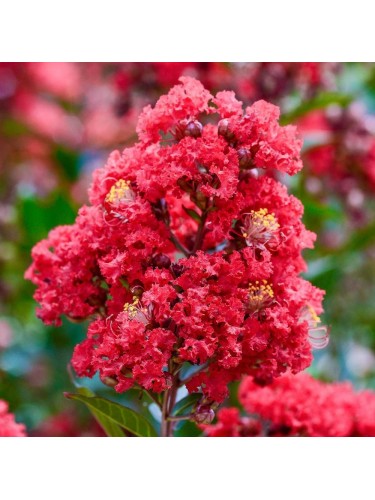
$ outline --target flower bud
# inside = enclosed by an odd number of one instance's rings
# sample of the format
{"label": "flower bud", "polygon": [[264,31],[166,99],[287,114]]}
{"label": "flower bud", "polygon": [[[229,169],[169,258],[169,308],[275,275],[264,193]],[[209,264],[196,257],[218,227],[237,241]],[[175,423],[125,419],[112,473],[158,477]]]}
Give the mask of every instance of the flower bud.
{"label": "flower bud", "polygon": [[190,121],[186,126],[184,131],[184,135],[196,138],[200,137],[202,134],[203,126],[199,121],[195,120],[194,121]]}
{"label": "flower bud", "polygon": [[254,166],[250,152],[248,149],[242,147],[237,150],[239,161],[239,165],[241,169],[250,169],[254,167]]}
{"label": "flower bud", "polygon": [[113,388],[117,385],[118,381],[115,378],[107,376],[105,377],[100,377],[101,382],[106,385]]}
{"label": "flower bud", "polygon": [[172,263],[171,266],[171,270],[172,272],[175,276],[177,278],[183,274],[184,269],[183,265],[176,263]]}
{"label": "flower bud", "polygon": [[179,122],[176,126],[174,134],[177,141],[187,137],[199,138],[202,134],[203,126],[198,120],[192,120],[184,119]]}
{"label": "flower bud", "polygon": [[209,424],[213,421],[215,417],[215,413],[211,406],[206,404],[207,405],[199,405],[194,412],[192,417],[194,421],[198,424]]}
{"label": "flower bud", "polygon": [[235,137],[233,132],[230,129],[229,124],[229,120],[227,119],[223,119],[219,121],[218,126],[218,134],[228,141],[232,141]]}
{"label": "flower bud", "polygon": [[136,280],[133,282],[133,286],[129,289],[133,296],[135,296],[139,297],[143,294],[144,290],[143,284],[138,280]]}
{"label": "flower bud", "polygon": [[171,263],[171,261],[167,255],[163,254],[156,254],[152,259],[152,263],[154,267],[160,268],[164,268],[168,269],[170,267]]}

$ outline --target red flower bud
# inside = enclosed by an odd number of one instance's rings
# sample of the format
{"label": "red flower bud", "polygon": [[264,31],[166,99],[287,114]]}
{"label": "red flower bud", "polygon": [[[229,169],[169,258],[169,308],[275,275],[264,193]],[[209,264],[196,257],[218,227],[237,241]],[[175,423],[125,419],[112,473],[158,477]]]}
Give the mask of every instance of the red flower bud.
{"label": "red flower bud", "polygon": [[211,406],[206,404],[207,405],[199,405],[195,411],[193,415],[193,420],[198,424],[209,424],[213,421],[215,417],[215,413]]}
{"label": "red flower bud", "polygon": [[250,169],[254,167],[254,166],[251,154],[249,150],[241,147],[237,150],[239,161],[239,165],[241,169]]}
{"label": "red flower bud", "polygon": [[200,137],[202,134],[203,126],[199,121],[195,120],[188,123],[184,131],[184,135],[196,138]]}
{"label": "red flower bud", "polygon": [[172,263],[171,267],[171,271],[172,271],[176,278],[182,275],[184,269],[183,265],[176,263]]}
{"label": "red flower bud", "polygon": [[152,265],[155,267],[160,268],[164,268],[168,269],[170,267],[171,263],[171,261],[167,255],[163,254],[156,254],[152,259]]}
{"label": "red flower bud", "polygon": [[230,130],[229,121],[228,119],[223,119],[219,121],[218,126],[218,134],[228,141],[232,141],[235,137],[233,132]]}
{"label": "red flower bud", "polygon": [[197,120],[189,120],[185,119],[180,121],[176,127],[175,132],[175,139],[180,140],[189,136],[194,138],[198,138],[202,135],[203,125]]}

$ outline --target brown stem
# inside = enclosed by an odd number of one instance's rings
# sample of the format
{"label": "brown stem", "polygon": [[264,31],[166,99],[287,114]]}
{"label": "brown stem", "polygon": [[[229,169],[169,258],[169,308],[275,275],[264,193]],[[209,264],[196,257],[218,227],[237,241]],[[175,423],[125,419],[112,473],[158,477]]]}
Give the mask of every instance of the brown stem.
{"label": "brown stem", "polygon": [[161,431],[161,437],[169,437],[173,436],[174,421],[171,420],[170,417],[173,411],[176,401],[177,391],[180,383],[178,371],[175,371],[173,377],[172,381],[172,385],[164,394],[162,410]]}
{"label": "brown stem", "polygon": [[179,249],[185,256],[189,256],[190,254],[189,250],[179,241],[172,231],[169,226],[167,226],[169,231],[170,239],[173,242],[177,249]]}
{"label": "brown stem", "polygon": [[[171,437],[173,434],[173,429],[176,421],[183,420],[171,416],[176,402],[177,392],[178,388],[189,380],[190,377],[182,383],[179,377],[180,366],[171,361],[170,363],[169,370],[173,375],[171,389],[166,390],[164,394],[162,407],[161,426],[161,437]],[[205,231],[205,225],[208,215],[209,203],[204,211],[203,211],[192,251],[190,251],[184,247],[174,234],[171,229],[167,220],[164,217],[164,221],[169,231],[170,239],[181,252],[188,257],[196,253],[201,247],[203,242]],[[200,371],[207,366],[203,366],[199,371]],[[191,376],[192,378],[197,372]]]}
{"label": "brown stem", "polygon": [[199,226],[196,236],[194,246],[190,254],[193,255],[201,248],[203,241],[205,233],[205,225],[207,218],[208,214],[207,209],[202,213],[201,218],[201,220]]}
{"label": "brown stem", "polygon": [[164,437],[168,437],[168,424],[167,417],[168,419],[167,412],[168,403],[169,395],[169,390],[167,390],[164,394],[162,409],[161,430],[161,436]]}
{"label": "brown stem", "polygon": [[168,420],[174,422],[184,421],[191,420],[191,415],[184,415],[182,416],[168,417]]}

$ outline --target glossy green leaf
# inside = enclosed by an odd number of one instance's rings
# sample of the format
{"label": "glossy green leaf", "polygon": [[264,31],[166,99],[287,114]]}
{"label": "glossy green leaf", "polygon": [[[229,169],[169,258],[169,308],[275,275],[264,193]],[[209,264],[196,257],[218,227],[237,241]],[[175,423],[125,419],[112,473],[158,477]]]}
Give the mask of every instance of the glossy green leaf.
{"label": "glossy green leaf", "polygon": [[183,398],[175,404],[173,415],[178,416],[189,413],[188,412],[188,410],[192,411],[191,410],[196,403],[202,398],[202,394],[193,393]]}
{"label": "glossy green leaf", "polygon": [[[89,408],[92,414],[98,423],[103,429],[107,436],[112,437],[126,437],[124,430],[118,425],[110,419],[98,411],[91,407]],[[80,395],[91,398],[96,396],[94,392],[87,388],[83,387],[76,387]]]}
{"label": "glossy green leaf", "polygon": [[175,429],[174,433],[174,437],[198,437],[203,435],[203,431],[193,422],[189,420],[190,421],[187,421],[179,422]]}
{"label": "glossy green leaf", "polygon": [[133,410],[111,401],[104,398],[96,397],[90,397],[80,394],[75,394],[65,393],[66,397],[84,403],[95,416],[95,414],[108,420],[112,423],[123,428],[136,436],[143,437],[156,437],[157,435],[156,431],[144,417]]}
{"label": "glossy green leaf", "polygon": [[304,116],[308,113],[312,111],[325,108],[333,104],[337,104],[341,106],[347,106],[351,101],[353,97],[343,94],[326,92],[318,95],[312,99],[308,101],[304,101],[294,109],[289,112],[284,114],[280,120],[280,124],[285,125],[294,122],[295,120]]}

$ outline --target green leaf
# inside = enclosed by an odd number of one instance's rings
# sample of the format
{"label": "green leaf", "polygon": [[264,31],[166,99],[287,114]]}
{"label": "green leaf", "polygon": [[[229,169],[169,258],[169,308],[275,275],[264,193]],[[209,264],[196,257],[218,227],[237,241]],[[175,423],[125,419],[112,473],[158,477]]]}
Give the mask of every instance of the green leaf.
{"label": "green leaf", "polygon": [[[92,414],[98,423],[103,429],[107,436],[112,437],[126,437],[126,435],[122,428],[111,420],[92,408],[89,408]],[[91,398],[96,396],[94,392],[89,389],[85,387],[76,387],[80,395]]]}
{"label": "green leaf", "polygon": [[329,218],[335,220],[340,220],[342,213],[337,207],[323,203],[311,198],[304,198],[304,212],[306,217],[315,217],[328,219]]}
{"label": "green leaf", "polygon": [[367,247],[371,246],[375,241],[375,223],[371,222],[370,224],[364,227],[353,233],[351,238],[348,243],[341,248],[340,252],[344,253],[348,253],[362,250]]}
{"label": "green leaf", "polygon": [[192,393],[194,394],[190,394],[179,401],[178,402],[175,406],[173,415],[176,416],[182,415],[190,409],[191,410],[196,403],[202,398],[202,394]]}
{"label": "green leaf", "polygon": [[57,146],[54,152],[54,157],[61,170],[61,174],[66,177],[70,181],[74,181],[78,179],[79,173],[79,158],[76,152],[65,147],[61,146]]}
{"label": "green leaf", "polygon": [[[65,396],[69,399],[77,400],[85,404],[93,414],[96,417],[104,418],[116,426],[118,426],[139,437],[156,437],[157,435],[156,431],[144,417],[133,410],[111,401],[104,398],[87,396],[80,394],[76,394],[66,393]],[[86,394],[89,394],[86,389]]]}
{"label": "green leaf", "polygon": [[[107,436],[112,437],[126,437],[126,435],[121,427],[109,419],[99,412],[90,407],[90,410],[95,419],[105,432]],[[76,379],[71,365],[69,364],[67,368],[68,374],[71,381],[76,388],[78,392],[81,396],[90,397],[96,397],[96,394],[88,388],[81,386]]]}
{"label": "green leaf", "polygon": [[12,118],[10,119],[4,119],[1,124],[1,132],[6,136],[15,137],[13,136],[18,136],[26,134],[30,134],[30,129],[24,124]]}
{"label": "green leaf", "polygon": [[59,225],[69,224],[73,223],[76,216],[76,211],[72,204],[64,195],[62,192],[55,192],[45,199],[41,199],[34,196],[26,196],[20,199],[18,209],[27,244],[32,245],[47,236],[49,230]]}
{"label": "green leaf", "polygon": [[179,422],[174,433],[174,437],[197,437],[202,436],[203,432],[195,423],[189,420],[190,421],[187,421]]}
{"label": "green leaf", "polygon": [[183,207],[184,211],[194,220],[199,223],[201,222],[201,216],[195,211],[184,206]]}
{"label": "green leaf", "polygon": [[337,104],[341,106],[347,106],[351,101],[353,97],[343,94],[336,93],[330,92],[326,92],[318,95],[312,99],[308,101],[303,102],[294,109],[287,113],[286,113],[281,117],[280,122],[283,125],[285,125],[293,122],[297,119],[304,116],[308,113],[314,110],[323,109],[333,104]]}

